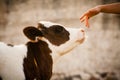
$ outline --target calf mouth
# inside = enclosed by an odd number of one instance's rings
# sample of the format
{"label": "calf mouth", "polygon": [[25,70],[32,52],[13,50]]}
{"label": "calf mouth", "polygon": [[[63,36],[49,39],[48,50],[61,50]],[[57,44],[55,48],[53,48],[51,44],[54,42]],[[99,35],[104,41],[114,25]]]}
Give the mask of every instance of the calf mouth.
{"label": "calf mouth", "polygon": [[[83,43],[85,40],[86,39],[85,32],[84,30],[81,30],[82,34],[83,37],[80,39],[79,39],[75,41],[80,43],[79,44]],[[78,35],[79,37],[79,34]]]}

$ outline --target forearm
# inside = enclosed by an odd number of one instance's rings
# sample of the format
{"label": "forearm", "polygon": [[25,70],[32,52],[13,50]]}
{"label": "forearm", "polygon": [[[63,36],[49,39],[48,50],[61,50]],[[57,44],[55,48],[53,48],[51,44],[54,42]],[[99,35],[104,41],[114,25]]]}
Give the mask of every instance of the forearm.
{"label": "forearm", "polygon": [[100,12],[105,13],[109,13],[120,14],[120,3],[114,3],[112,4],[100,5],[98,7],[100,10]]}

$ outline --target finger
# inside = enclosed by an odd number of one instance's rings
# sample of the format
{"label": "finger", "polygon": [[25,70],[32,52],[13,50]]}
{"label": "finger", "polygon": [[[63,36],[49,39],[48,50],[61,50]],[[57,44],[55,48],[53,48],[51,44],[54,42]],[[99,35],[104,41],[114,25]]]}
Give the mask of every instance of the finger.
{"label": "finger", "polygon": [[86,16],[82,16],[81,18],[80,16],[80,20],[84,18]]}
{"label": "finger", "polygon": [[86,17],[85,19],[85,16],[79,20],[82,22],[85,21]]}
{"label": "finger", "polygon": [[89,27],[88,18],[86,15],[85,23],[86,27]]}
{"label": "finger", "polygon": [[85,23],[86,27],[90,28],[89,27],[88,16],[86,16],[85,19]]}
{"label": "finger", "polygon": [[83,14],[80,18],[80,20],[84,18],[86,15],[87,14]]}
{"label": "finger", "polygon": [[80,20],[81,22],[85,21],[85,18],[83,18]]}

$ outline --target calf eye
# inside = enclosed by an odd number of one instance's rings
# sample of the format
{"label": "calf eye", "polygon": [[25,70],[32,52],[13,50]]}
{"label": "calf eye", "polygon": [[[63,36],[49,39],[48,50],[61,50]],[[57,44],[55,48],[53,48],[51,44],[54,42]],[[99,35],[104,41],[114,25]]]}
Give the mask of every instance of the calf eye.
{"label": "calf eye", "polygon": [[56,27],[54,31],[56,32],[54,33],[59,33],[63,32],[64,28],[63,30],[63,27]]}

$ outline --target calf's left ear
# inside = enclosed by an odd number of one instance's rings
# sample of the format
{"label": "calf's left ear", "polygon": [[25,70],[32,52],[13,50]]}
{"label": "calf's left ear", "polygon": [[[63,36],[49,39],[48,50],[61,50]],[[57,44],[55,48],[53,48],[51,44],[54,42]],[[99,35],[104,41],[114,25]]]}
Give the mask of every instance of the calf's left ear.
{"label": "calf's left ear", "polygon": [[31,40],[35,40],[37,36],[38,37],[43,37],[43,35],[41,31],[36,28],[32,26],[27,26],[29,27],[24,28],[23,32],[25,36]]}

